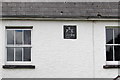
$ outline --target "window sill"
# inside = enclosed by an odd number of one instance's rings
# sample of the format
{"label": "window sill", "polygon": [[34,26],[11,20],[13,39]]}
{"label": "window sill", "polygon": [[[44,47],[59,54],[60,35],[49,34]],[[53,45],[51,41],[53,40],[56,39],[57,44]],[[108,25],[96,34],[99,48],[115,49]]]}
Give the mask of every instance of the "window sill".
{"label": "window sill", "polygon": [[120,65],[104,65],[103,68],[105,69],[116,68],[120,68]]}
{"label": "window sill", "polygon": [[6,69],[35,69],[35,65],[3,65],[3,68]]}

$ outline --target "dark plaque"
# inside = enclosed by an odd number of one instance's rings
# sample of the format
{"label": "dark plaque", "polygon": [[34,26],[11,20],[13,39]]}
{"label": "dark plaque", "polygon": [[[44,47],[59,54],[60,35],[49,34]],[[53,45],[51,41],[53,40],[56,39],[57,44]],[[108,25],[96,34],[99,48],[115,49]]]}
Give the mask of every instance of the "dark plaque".
{"label": "dark plaque", "polygon": [[77,38],[76,27],[75,25],[64,25],[64,39],[76,39]]}

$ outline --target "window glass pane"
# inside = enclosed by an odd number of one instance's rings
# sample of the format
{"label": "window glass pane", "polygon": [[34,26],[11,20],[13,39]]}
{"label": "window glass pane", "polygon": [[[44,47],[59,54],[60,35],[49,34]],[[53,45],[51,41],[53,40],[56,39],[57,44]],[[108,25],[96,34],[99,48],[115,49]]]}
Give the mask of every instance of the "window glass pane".
{"label": "window glass pane", "polygon": [[14,48],[7,48],[7,61],[14,61]]}
{"label": "window glass pane", "polygon": [[109,44],[113,44],[113,29],[108,29],[107,27],[106,32],[106,43]]}
{"label": "window glass pane", "polygon": [[22,61],[22,48],[15,48],[15,61]]}
{"label": "window glass pane", "polygon": [[31,30],[24,30],[24,44],[31,44]]}
{"label": "window glass pane", "polygon": [[12,30],[7,30],[7,44],[14,44],[14,31]]}
{"label": "window glass pane", "polygon": [[31,61],[31,48],[24,48],[24,61]]}
{"label": "window glass pane", "polygon": [[109,61],[113,61],[113,46],[106,46],[106,60]]}
{"label": "window glass pane", "polygon": [[120,59],[120,46],[116,46],[114,47],[115,49],[115,61],[119,61]]}
{"label": "window glass pane", "polygon": [[16,37],[15,35],[16,39],[16,44],[22,44],[22,30],[15,30],[15,33]]}
{"label": "window glass pane", "polygon": [[115,28],[114,31],[115,43],[116,44],[120,44],[120,28]]}

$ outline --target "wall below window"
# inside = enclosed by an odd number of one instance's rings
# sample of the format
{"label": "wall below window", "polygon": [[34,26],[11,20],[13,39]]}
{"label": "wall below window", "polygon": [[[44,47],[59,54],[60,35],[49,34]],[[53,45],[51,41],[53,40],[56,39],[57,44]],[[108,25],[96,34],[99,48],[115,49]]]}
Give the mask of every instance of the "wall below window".
{"label": "wall below window", "polygon": [[[2,28],[0,28],[2,32],[2,37],[0,45],[2,45],[2,56],[4,56],[5,56],[5,26],[33,26],[32,35],[32,65],[33,63],[35,65],[35,69],[2,69],[2,73],[3,73],[2,77],[5,78],[113,78],[117,76],[118,74],[118,69],[103,69],[103,65],[105,65],[105,26],[117,26],[117,22],[115,21],[89,21],[19,21],[15,20],[11,21],[9,20],[3,20]],[[76,25],[77,27],[77,39],[64,39],[63,36],[63,26],[66,25]],[[3,57],[2,59],[3,61],[2,63],[4,66],[5,62],[5,58]]]}

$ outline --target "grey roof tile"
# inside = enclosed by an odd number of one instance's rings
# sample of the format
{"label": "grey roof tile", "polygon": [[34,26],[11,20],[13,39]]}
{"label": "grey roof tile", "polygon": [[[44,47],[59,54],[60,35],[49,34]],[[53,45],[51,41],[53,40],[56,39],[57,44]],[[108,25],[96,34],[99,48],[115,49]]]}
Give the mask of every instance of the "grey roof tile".
{"label": "grey roof tile", "polygon": [[2,5],[2,9],[3,17],[18,17],[22,16],[26,17],[30,16],[28,17],[37,17],[42,18],[40,17],[51,18],[55,18],[53,17],[60,18],[73,18],[90,17],[97,17],[98,13],[103,17],[109,17],[107,18],[113,17],[111,18],[116,18],[118,17],[118,13],[120,6],[119,7],[118,2],[65,2],[67,3],[63,2],[3,2]]}

